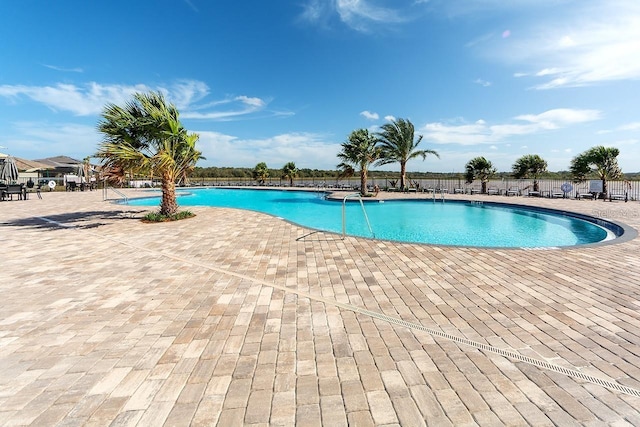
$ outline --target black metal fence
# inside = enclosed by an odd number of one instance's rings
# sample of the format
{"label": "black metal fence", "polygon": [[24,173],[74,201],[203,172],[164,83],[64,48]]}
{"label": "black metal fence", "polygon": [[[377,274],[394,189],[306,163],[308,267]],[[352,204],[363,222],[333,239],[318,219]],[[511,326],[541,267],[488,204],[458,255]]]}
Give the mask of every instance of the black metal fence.
{"label": "black metal fence", "polygon": [[[538,180],[538,190],[534,192],[534,181],[530,179],[511,179],[506,178],[487,181],[485,193],[499,195],[513,195],[551,197],[563,196],[572,198],[590,194],[592,181],[600,184],[600,180],[591,180],[580,183],[575,183],[565,180],[542,179]],[[408,180],[405,191],[412,192],[438,192],[468,194],[482,194],[482,184],[477,181],[468,185],[463,178],[436,179],[426,179]],[[198,178],[189,180],[189,186],[249,186],[290,187],[290,180],[277,178],[268,178],[261,184],[250,178]],[[346,190],[358,190],[360,186],[360,179],[356,177],[345,179],[328,178],[297,178],[293,180],[293,187],[304,188],[320,188]],[[640,181],[631,181],[616,180],[607,182],[607,194],[619,197],[627,196],[629,200],[640,200]],[[367,182],[368,190],[372,191],[377,185],[381,191],[400,191],[398,178],[370,178]]]}

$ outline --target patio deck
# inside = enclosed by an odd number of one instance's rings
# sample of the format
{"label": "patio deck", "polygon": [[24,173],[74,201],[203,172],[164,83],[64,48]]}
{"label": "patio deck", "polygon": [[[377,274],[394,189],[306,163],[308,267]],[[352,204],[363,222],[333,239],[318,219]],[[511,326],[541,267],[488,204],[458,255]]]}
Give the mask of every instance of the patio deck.
{"label": "patio deck", "polygon": [[[42,193],[43,198],[0,203],[0,425],[150,425],[294,425],[307,426],[372,425],[640,425],[640,239],[605,246],[550,250],[488,249],[430,246],[351,238],[311,231],[263,214],[226,209],[190,208],[197,217],[172,223],[144,224],[139,220],[146,208],[117,205],[101,201],[101,192]],[[640,203],[506,197],[504,201],[570,210],[610,218],[640,229]],[[446,195],[450,198],[496,201],[495,196]],[[380,197],[404,197],[408,195],[380,193]],[[419,193],[411,198],[430,198]]]}

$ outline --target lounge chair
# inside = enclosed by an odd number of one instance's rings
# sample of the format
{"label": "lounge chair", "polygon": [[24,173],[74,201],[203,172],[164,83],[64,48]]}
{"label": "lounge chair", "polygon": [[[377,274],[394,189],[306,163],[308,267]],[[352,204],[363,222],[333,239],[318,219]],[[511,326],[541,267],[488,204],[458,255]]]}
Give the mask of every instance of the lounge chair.
{"label": "lounge chair", "polygon": [[561,188],[554,188],[551,192],[550,194],[551,198],[564,198],[565,196],[564,190],[563,192]]}
{"label": "lounge chair", "polygon": [[520,196],[521,194],[521,192],[519,188],[515,187],[511,187],[507,190],[506,195],[509,196]]}
{"label": "lounge chair", "polygon": [[577,198],[580,199],[595,199],[595,194],[597,193],[589,192],[578,192],[577,194]]}
{"label": "lounge chair", "polygon": [[609,193],[609,201],[618,200],[622,200],[626,202],[628,200],[628,196],[627,194],[617,193]]}
{"label": "lounge chair", "polygon": [[496,187],[494,186],[492,186],[487,189],[487,194],[490,195],[498,195],[500,194],[500,190]]}

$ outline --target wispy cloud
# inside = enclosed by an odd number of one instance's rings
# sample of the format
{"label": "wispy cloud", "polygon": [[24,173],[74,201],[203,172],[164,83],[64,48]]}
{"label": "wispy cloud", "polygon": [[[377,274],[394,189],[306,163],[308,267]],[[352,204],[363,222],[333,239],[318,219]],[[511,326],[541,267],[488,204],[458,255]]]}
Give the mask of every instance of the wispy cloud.
{"label": "wispy cloud", "polygon": [[[259,98],[243,96],[238,96],[219,101],[207,105],[209,111],[196,111],[203,108],[199,107],[181,113],[181,118],[192,119],[227,120],[231,120],[243,116],[262,111],[267,104],[265,101]],[[225,108],[221,110],[219,108],[214,110],[209,109],[212,105],[219,106],[224,106]]]}
{"label": "wispy cloud", "polygon": [[199,13],[199,10],[191,0],[184,0],[185,3],[195,12]]}
{"label": "wispy cloud", "polygon": [[424,126],[422,130],[426,139],[438,144],[458,144],[462,145],[493,144],[503,141],[513,136],[526,135],[563,128],[573,125],[601,119],[601,113],[596,110],[562,109],[555,109],[538,114],[531,114],[516,116],[513,123],[496,124],[490,125],[483,120],[479,120],[471,124],[464,123],[460,124],[430,123]]}
{"label": "wispy cloud", "polygon": [[633,131],[640,130],[640,122],[632,122],[617,127],[613,129],[609,129],[601,130],[596,133],[600,134],[607,134],[615,132],[620,132]]}
{"label": "wispy cloud", "polygon": [[[134,85],[102,84],[93,82],[82,85],[65,84],[61,83],[50,86],[0,85],[0,96],[19,103],[22,98],[27,98],[58,112],[60,111],[69,112],[77,116],[88,116],[100,114],[104,106],[110,103],[121,105],[130,100],[134,93],[155,90],[161,91],[169,101],[175,104],[181,112],[181,118],[216,120],[229,120],[264,111],[269,102],[260,98],[243,95],[235,96],[212,102],[202,102],[211,94],[208,87],[204,82],[193,80],[179,80],[170,84],[153,87],[144,84]],[[290,112],[274,112],[267,112],[271,116],[291,115]]]}
{"label": "wispy cloud", "polygon": [[628,131],[640,130],[640,122],[633,122],[621,126],[618,128],[619,130]]}
{"label": "wispy cloud", "polygon": [[518,73],[540,81],[534,84],[534,89],[550,89],[568,87],[586,86],[608,81],[640,79],[640,3],[636,0],[612,0],[604,2],[586,0],[581,2],[573,2],[569,8],[559,8],[555,18],[520,30],[521,38],[510,37],[506,48],[497,50],[503,59],[510,62],[515,61],[531,69],[528,73]]}
{"label": "wispy cloud", "polygon": [[94,126],[82,125],[74,123],[46,122],[29,121],[13,123],[11,132],[15,135],[7,138],[7,144],[13,150],[25,153],[24,156],[32,159],[49,157],[62,154],[75,158],[80,159],[96,151],[98,142],[100,138]]}
{"label": "wispy cloud", "polygon": [[484,87],[488,87],[492,85],[492,83],[488,81],[478,78],[473,82]]}
{"label": "wispy cloud", "polygon": [[373,113],[365,110],[366,111],[363,111],[359,114],[368,120],[377,120],[379,119],[379,115],[377,113]]}
{"label": "wispy cloud", "polygon": [[259,161],[265,161],[269,167],[279,168],[289,161],[295,162],[297,167],[320,168],[334,169],[336,162],[336,155],[339,150],[339,144],[333,141],[330,135],[310,133],[285,133],[262,139],[247,139],[211,131],[196,131],[200,136],[198,143],[200,148],[207,159],[204,164],[229,165],[252,167]]}
{"label": "wispy cloud", "polygon": [[148,86],[142,85],[131,86],[125,85],[103,85],[96,83],[91,83],[81,86],[60,83],[52,86],[0,85],[0,96],[17,100],[22,97],[26,97],[55,111],[67,111],[79,116],[95,115],[99,113],[106,103],[122,103],[129,99],[134,92],[148,90]]}
{"label": "wispy cloud", "polygon": [[422,7],[428,2],[424,0],[397,0],[393,1],[387,0],[308,0],[303,6],[303,11],[300,17],[305,21],[317,24],[325,24],[333,16],[337,16],[342,23],[357,31],[364,32],[370,32],[375,28],[380,29],[380,24],[396,24],[406,22],[413,18],[412,12],[418,7]]}
{"label": "wispy cloud", "polygon": [[79,67],[74,68],[70,68],[62,67],[54,65],[47,64],[43,64],[44,67],[58,71],[65,72],[83,73],[85,71],[81,68],[77,68]]}

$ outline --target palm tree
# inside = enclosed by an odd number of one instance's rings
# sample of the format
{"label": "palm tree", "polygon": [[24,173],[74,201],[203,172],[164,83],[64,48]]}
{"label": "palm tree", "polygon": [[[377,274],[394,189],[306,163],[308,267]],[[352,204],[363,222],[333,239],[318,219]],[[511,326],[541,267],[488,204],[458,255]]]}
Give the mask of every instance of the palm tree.
{"label": "palm tree", "polygon": [[197,161],[203,158],[195,146],[200,135],[186,132],[179,119],[179,112],[173,104],[167,104],[161,92],[151,92],[147,93],[136,93],[131,101],[127,102],[124,107],[108,103],[104,108],[97,128],[105,138],[100,144],[96,157],[103,159],[103,168],[157,175],[161,177],[162,187],[161,215],[172,216],[176,214],[178,209],[175,190],[176,180],[187,176],[193,169]]}
{"label": "palm tree", "polygon": [[261,162],[257,164],[252,172],[253,179],[257,181],[260,184],[264,184],[265,180],[269,177],[269,173],[268,168],[265,162]]}
{"label": "palm tree", "polygon": [[622,173],[617,161],[617,157],[620,153],[618,148],[612,147],[596,146],[578,155],[572,159],[570,169],[575,181],[580,182],[584,181],[589,173],[595,172],[602,181],[602,185],[603,197],[606,199],[608,193],[607,180],[617,179],[621,177]]}
{"label": "palm tree", "polygon": [[297,176],[299,171],[296,167],[294,162],[288,162],[283,166],[282,171],[282,178],[289,179],[289,184],[292,188],[293,184],[293,179]]}
{"label": "palm tree", "polygon": [[429,153],[439,158],[439,154],[433,150],[418,150],[417,148],[422,140],[423,136],[419,134],[416,140],[414,125],[408,120],[400,118],[381,126],[381,131],[377,133],[379,147],[381,148],[381,156],[376,165],[383,165],[396,162],[400,163],[400,187],[403,191],[406,187],[406,165],[408,161],[419,156],[424,160]]}
{"label": "palm tree", "polygon": [[538,181],[539,175],[547,171],[547,162],[538,155],[525,155],[516,160],[512,167],[514,177],[517,179],[526,179],[533,178],[533,191],[539,192],[539,185]]}
{"label": "palm tree", "polygon": [[478,178],[481,182],[481,193],[485,194],[487,191],[487,182],[496,174],[496,170],[490,161],[483,157],[475,157],[468,162],[465,167],[466,169],[466,182],[471,183]]}
{"label": "palm tree", "polygon": [[360,194],[364,197],[367,193],[367,175],[369,166],[374,162],[380,158],[381,150],[377,145],[377,138],[369,133],[367,129],[357,129],[350,133],[347,141],[342,143],[342,150],[337,156],[342,162],[337,166],[341,171],[340,177],[355,175],[354,165],[360,169]]}

